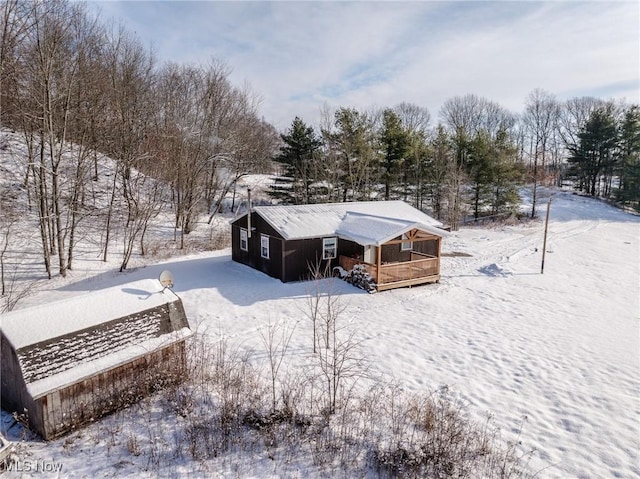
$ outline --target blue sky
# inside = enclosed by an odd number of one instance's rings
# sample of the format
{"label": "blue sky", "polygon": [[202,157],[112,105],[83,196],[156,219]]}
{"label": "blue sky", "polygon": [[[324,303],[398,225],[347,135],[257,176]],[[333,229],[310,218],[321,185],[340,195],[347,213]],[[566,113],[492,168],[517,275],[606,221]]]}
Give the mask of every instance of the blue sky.
{"label": "blue sky", "polygon": [[586,95],[640,102],[640,6],[639,2],[515,1],[327,2],[130,1],[89,2],[101,11],[101,19],[119,21],[149,46],[153,46],[158,60],[204,65],[213,58],[223,61],[231,70],[231,80],[238,88],[246,84],[262,99],[259,113],[281,130],[288,128],[295,115],[316,126],[320,123],[321,108],[354,107],[362,109],[393,106],[404,101],[427,107],[436,123],[442,102],[454,96],[474,93],[494,101],[515,112],[522,111],[527,95],[535,88],[542,88],[562,99]]}

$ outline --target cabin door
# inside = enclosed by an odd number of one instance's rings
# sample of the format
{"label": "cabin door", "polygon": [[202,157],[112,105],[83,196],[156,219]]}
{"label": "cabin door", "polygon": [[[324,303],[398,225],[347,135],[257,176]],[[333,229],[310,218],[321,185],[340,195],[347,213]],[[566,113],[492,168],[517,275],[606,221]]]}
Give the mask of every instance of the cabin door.
{"label": "cabin door", "polygon": [[376,247],[374,246],[365,246],[364,249],[364,262],[372,264],[376,264],[376,253],[375,255]]}

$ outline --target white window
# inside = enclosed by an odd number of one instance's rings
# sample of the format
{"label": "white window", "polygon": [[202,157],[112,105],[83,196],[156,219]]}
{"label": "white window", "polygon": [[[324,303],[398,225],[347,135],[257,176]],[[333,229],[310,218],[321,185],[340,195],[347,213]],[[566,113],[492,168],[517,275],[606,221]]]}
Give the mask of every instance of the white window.
{"label": "white window", "polygon": [[401,251],[410,251],[413,249],[413,245],[412,241],[404,241],[409,239],[408,238],[406,234],[402,234],[401,240],[402,238],[403,242],[401,244]]}
{"label": "white window", "polygon": [[243,251],[248,251],[248,231],[245,229],[241,228],[240,231],[240,249]]}
{"label": "white window", "polygon": [[268,259],[269,259],[269,236],[265,235],[261,235],[261,257]]}
{"label": "white window", "polygon": [[334,238],[323,238],[323,259],[326,260],[336,258],[337,254],[337,238],[333,237]]}

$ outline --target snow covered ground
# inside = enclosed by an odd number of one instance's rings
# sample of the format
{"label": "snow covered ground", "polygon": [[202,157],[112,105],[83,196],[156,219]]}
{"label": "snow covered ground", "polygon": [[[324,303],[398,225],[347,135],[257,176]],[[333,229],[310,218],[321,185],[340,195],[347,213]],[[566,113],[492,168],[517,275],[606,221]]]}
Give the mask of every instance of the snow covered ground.
{"label": "snow covered ground", "polygon": [[[468,402],[471,413],[480,421],[491,413],[505,440],[516,440],[520,423],[525,420],[521,438],[523,450],[536,449],[529,466],[541,478],[632,478],[640,475],[640,219],[593,199],[556,191],[551,206],[551,217],[544,275],[540,273],[543,226],[541,221],[511,226],[464,228],[444,240],[444,253],[468,253],[443,257],[441,283],[369,295],[341,281],[334,285],[346,309],[343,320],[356,332],[376,373],[397,379],[409,391],[423,391],[447,385]],[[85,261],[65,280],[56,278],[20,304],[20,308],[144,278],[155,278],[163,269],[171,269],[192,326],[216,338],[223,335],[254,355],[264,350],[259,333],[271,322],[297,323],[290,350],[292,356],[309,348],[312,324],[303,315],[309,283],[284,284],[231,260],[229,250],[183,257],[118,275],[97,261]],[[143,476],[139,460],[118,455],[98,455],[105,451],[92,434],[80,433],[46,444],[36,441],[27,442],[21,450],[33,460],[60,461],[65,465],[61,477]],[[188,464],[178,464],[167,476],[198,475]],[[73,455],[68,452],[69,440],[75,444]]]}

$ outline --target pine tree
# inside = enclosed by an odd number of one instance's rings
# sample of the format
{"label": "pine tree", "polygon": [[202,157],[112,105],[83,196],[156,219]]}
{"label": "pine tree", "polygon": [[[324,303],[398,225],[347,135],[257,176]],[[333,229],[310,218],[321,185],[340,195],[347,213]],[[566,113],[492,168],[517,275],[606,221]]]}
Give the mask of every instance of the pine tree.
{"label": "pine tree", "polygon": [[569,145],[570,156],[568,160],[570,166],[569,175],[577,179],[579,189],[592,196],[607,195],[610,191],[613,172],[617,157],[616,152],[618,145],[617,128],[611,105],[594,109],[581,132],[577,135],[578,143]]}
{"label": "pine tree", "polygon": [[351,108],[339,108],[335,113],[335,131],[322,131],[325,137],[333,150],[339,157],[337,177],[340,184],[334,186],[341,189],[341,198],[344,202],[354,199],[364,199],[368,197],[372,167],[374,163],[373,136],[373,127],[372,122],[368,115]]}
{"label": "pine tree", "polygon": [[379,137],[382,150],[382,176],[385,187],[385,191],[384,196],[385,200],[389,200],[391,195],[391,186],[396,183],[410,147],[410,138],[408,133],[403,127],[400,117],[392,109],[387,109],[383,111],[382,126]]}
{"label": "pine tree", "polygon": [[474,219],[478,220],[484,210],[497,214],[515,210],[520,201],[517,191],[517,185],[523,177],[523,171],[521,165],[516,161],[517,155],[517,150],[505,128],[500,128],[493,139],[487,131],[483,130],[476,134],[466,146],[465,167],[471,186],[472,193],[470,201],[474,214]]}
{"label": "pine tree", "polygon": [[444,128],[441,124],[436,127],[434,134],[429,140],[427,150],[427,158],[424,164],[424,181],[423,194],[430,198],[432,211],[435,217],[440,220],[444,219],[444,209],[449,199],[447,194],[448,184],[448,176],[452,171],[451,164],[456,162],[452,142]]}
{"label": "pine tree", "polygon": [[491,140],[486,131],[481,131],[472,138],[468,145],[465,166],[471,185],[472,196],[470,201],[473,211],[475,221],[479,218],[483,206],[487,203],[489,194],[491,193],[492,167],[493,154]]}
{"label": "pine tree", "polygon": [[287,133],[280,135],[284,143],[274,160],[282,165],[282,175],[276,179],[276,184],[271,188],[270,195],[286,203],[299,204],[306,204],[315,202],[315,196],[313,192],[313,184],[319,177],[319,171],[317,159],[318,151],[322,143],[311,126],[307,126],[300,118],[296,117]]}
{"label": "pine tree", "polygon": [[490,202],[493,214],[497,214],[505,212],[515,212],[520,202],[520,198],[517,191],[517,185],[521,182],[524,175],[524,169],[522,165],[516,161],[517,157],[517,149],[512,140],[504,129],[498,131],[492,146],[493,156],[490,168],[492,195]]}
{"label": "pine tree", "polygon": [[625,111],[623,119],[620,126],[620,135],[619,184],[619,188],[617,192],[617,199],[625,205],[633,205],[635,209],[640,211],[640,105],[632,105]]}

